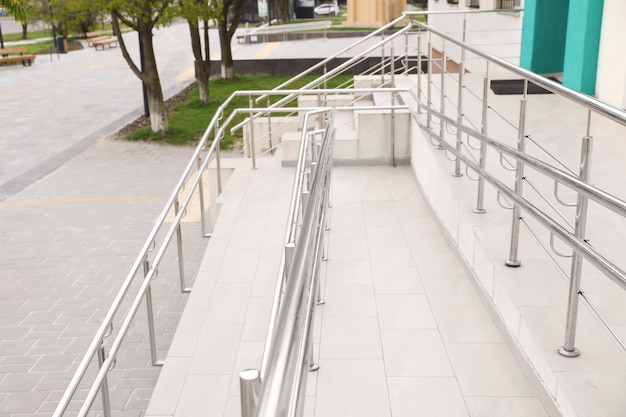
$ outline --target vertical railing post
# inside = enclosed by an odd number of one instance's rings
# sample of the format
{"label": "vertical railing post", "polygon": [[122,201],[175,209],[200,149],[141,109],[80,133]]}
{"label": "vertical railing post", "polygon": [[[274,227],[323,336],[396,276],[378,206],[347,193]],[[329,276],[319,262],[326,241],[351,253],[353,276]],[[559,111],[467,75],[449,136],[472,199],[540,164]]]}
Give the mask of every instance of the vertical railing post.
{"label": "vertical railing post", "polygon": [[[178,222],[176,229],[177,250],[178,254],[179,276],[180,282],[181,292],[185,293],[191,291],[191,288],[186,287],[185,277],[184,260],[183,250],[182,231],[181,225],[183,216],[181,216],[181,221]],[[175,217],[177,217],[180,210],[180,205],[178,195],[174,203],[174,209]]]}
{"label": "vertical railing post", "polygon": [[384,44],[385,36],[384,31],[383,30],[382,35],[381,52],[381,72],[380,70],[381,78],[381,87],[384,87],[385,83],[384,79],[385,71],[385,42]]}
{"label": "vertical railing post", "polygon": [[250,143],[250,152],[252,160],[252,169],[256,169],[256,159],[255,144],[254,125],[254,121],[253,102],[252,97],[253,96],[249,95],[249,110],[250,108],[249,117],[250,133],[249,137]]}
{"label": "vertical railing post", "polygon": [[253,417],[257,407],[260,393],[261,383],[260,371],[256,369],[247,369],[239,373],[240,383],[241,417]]}
{"label": "vertical railing post", "polygon": [[[486,71],[483,83],[482,117],[481,122],[481,132],[484,136],[488,134],[488,105],[489,83],[490,83],[489,76],[489,60],[486,63]],[[476,208],[472,211],[478,214],[482,214],[486,212],[484,208],[484,200],[485,180],[483,176],[479,174],[478,182],[477,199]],[[479,166],[482,172],[485,170],[486,164],[486,143],[481,140],[479,159]]]}
{"label": "vertical railing post", "polygon": [[[103,413],[104,417],[111,417],[110,394],[108,384],[108,378],[109,377],[105,376],[102,382],[101,387],[101,394],[103,405]],[[98,359],[99,369],[101,369],[105,361],[106,356],[104,344],[101,343],[98,349],[97,354]]]}
{"label": "vertical railing post", "polygon": [[[466,51],[464,47],[461,47],[461,58],[459,64],[458,87],[457,110],[457,120],[456,149],[459,154],[462,150],[462,132],[458,127],[463,123],[463,100],[464,78],[464,71]],[[455,157],[455,165],[453,177],[462,177],[461,168],[461,161],[459,157]],[[466,29],[467,15],[463,13],[462,39],[465,44],[466,36]]]}
{"label": "vertical railing post", "polygon": [[[273,146],[272,123],[271,112],[269,112],[268,114],[267,112],[268,124],[268,140],[269,144],[270,154],[274,154]],[[267,108],[271,108],[271,102],[269,94],[267,97]]]}
{"label": "vertical railing post", "polygon": [[[510,249],[509,259],[505,261],[505,265],[512,267],[518,267],[522,264],[518,257],[519,240],[521,217],[521,209],[520,205],[516,203],[513,208]],[[517,143],[517,150],[523,154],[525,151],[525,129],[526,113],[527,99],[528,79],[524,80],[524,95],[520,103],[519,124]],[[522,196],[524,176],[524,163],[518,160],[516,166],[515,192],[518,196]]]}
{"label": "vertical railing post", "polygon": [[[395,154],[395,142],[396,138],[395,125],[395,107],[394,109],[396,99],[395,98],[395,92],[391,91],[391,103],[392,107],[390,115],[391,117],[390,125],[391,133],[390,137],[391,139],[391,162],[393,167],[396,167]],[[390,48],[391,56],[391,88],[395,88],[395,55],[393,43]]]}
{"label": "vertical railing post", "polygon": [[[157,356],[156,341],[155,333],[154,316],[154,312],[151,288],[151,284],[147,286],[145,298],[146,300],[147,315],[149,334],[150,349],[152,365],[155,366],[159,366],[163,365],[163,362],[158,360]],[[143,262],[144,278],[147,276],[150,270],[150,264],[148,258],[146,257]]]}
{"label": "vertical railing post", "polygon": [[404,75],[408,75],[409,61],[409,36],[408,38],[409,31],[405,32],[405,42],[404,63]]}
{"label": "vertical railing post", "polygon": [[[462,150],[462,135],[463,133],[460,128],[463,122],[464,113],[463,112],[463,98],[464,80],[465,48],[462,47],[461,52],[461,58],[459,63],[458,86],[457,109],[457,117],[456,150],[460,154]],[[460,177],[464,174],[461,173],[461,161],[458,155],[455,159],[455,166],[453,176],[456,177]],[[465,32],[465,18],[464,20],[464,34]]]}
{"label": "vertical railing post", "polygon": [[218,196],[222,193],[223,184],[222,183],[221,162],[220,151],[220,143],[221,138],[218,136],[219,132],[219,122],[216,122],[214,141],[215,140],[219,142],[216,145],[216,162],[217,176]]}
{"label": "vertical railing post", "polygon": [[418,100],[417,113],[420,114],[421,112],[420,101],[421,103],[421,88],[422,60],[421,53],[422,55],[421,46],[421,37],[418,33],[417,40],[417,66],[416,70],[417,76],[417,94]]}
{"label": "vertical railing post", "polygon": [[[569,296],[564,345],[558,349],[558,353],[563,356],[568,357],[576,357],[580,355],[579,351],[575,346],[575,341],[580,291],[583,256],[575,250],[572,260],[570,278]],[[580,193],[578,194],[575,218],[575,228],[574,233],[576,238],[586,242],[585,238],[588,204],[588,197]],[[580,179],[584,182],[588,182],[590,178],[592,145],[592,138],[589,133],[583,138],[582,143],[580,169]]]}
{"label": "vertical railing post", "polygon": [[207,232],[207,219],[205,203],[204,190],[204,186],[202,162],[203,160],[201,155],[198,155],[198,172],[199,174],[198,193],[200,208],[201,230],[203,237],[211,237],[211,233],[212,227],[210,213],[209,216],[209,227],[211,231]]}
{"label": "vertical railing post", "polygon": [[427,87],[427,101],[428,105],[427,116],[427,127],[429,131],[432,131],[432,75],[433,60],[432,37],[432,32],[428,31],[428,41],[427,45],[428,49]]}
{"label": "vertical railing post", "polygon": [[286,282],[293,263],[295,252],[295,250],[296,246],[294,242],[290,242],[286,244],[285,244],[284,248],[285,258],[284,281]]}
{"label": "vertical railing post", "polygon": [[[441,78],[440,85],[441,89],[440,100],[440,109],[441,115],[445,117],[445,102],[446,98],[445,89],[445,79],[447,67],[446,62],[445,39],[443,39],[442,49],[441,54]],[[445,140],[445,129],[446,123],[442,116],[440,120],[440,138],[443,143]],[[441,150],[446,149],[441,142],[437,149]]]}

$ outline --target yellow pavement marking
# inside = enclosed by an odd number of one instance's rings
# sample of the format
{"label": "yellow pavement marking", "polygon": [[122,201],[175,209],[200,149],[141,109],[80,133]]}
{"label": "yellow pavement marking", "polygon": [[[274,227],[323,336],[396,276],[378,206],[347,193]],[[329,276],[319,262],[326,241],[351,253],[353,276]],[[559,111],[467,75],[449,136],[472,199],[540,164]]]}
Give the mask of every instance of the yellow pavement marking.
{"label": "yellow pavement marking", "polygon": [[[201,211],[199,194],[199,190],[197,187],[193,193],[192,197],[187,207],[187,211],[182,219],[182,223],[197,223],[201,221]],[[202,175],[202,179],[204,203],[205,210],[209,208],[210,202],[209,176],[207,171],[204,171]],[[168,213],[164,221],[166,223],[172,223],[175,217],[173,208]],[[187,190],[191,187],[192,177],[185,182],[185,190]],[[187,194],[184,194],[179,197],[181,201],[185,198]]]}
{"label": "yellow pavement marking", "polygon": [[255,54],[254,58],[256,59],[260,59],[265,58],[271,54],[278,46],[280,42],[269,42],[265,47]]}
{"label": "yellow pavement marking", "polygon": [[118,59],[111,59],[111,60],[98,64],[94,64],[87,67],[70,72],[64,74],[54,78],[29,85],[1,94],[0,93],[0,98],[5,98],[10,96],[28,91],[51,84],[56,82],[62,80],[73,77],[73,76],[89,72],[106,66],[114,62],[118,61]]}
{"label": "yellow pavement marking", "polygon": [[[211,56],[211,60],[221,60],[221,50],[220,52],[216,53]],[[240,45],[236,45],[231,47],[231,52],[233,53],[242,47]]]}
{"label": "yellow pavement marking", "polygon": [[4,201],[0,202],[0,206],[13,206],[30,207],[52,205],[82,204],[87,203],[116,202],[133,201],[166,200],[170,195],[141,195],[139,196],[112,196],[90,197],[80,197],[56,199],[34,200],[12,201]]}
{"label": "yellow pavement marking", "polygon": [[195,74],[195,72],[194,67],[192,67],[177,76],[177,81],[179,82],[183,82],[188,80],[194,76]]}

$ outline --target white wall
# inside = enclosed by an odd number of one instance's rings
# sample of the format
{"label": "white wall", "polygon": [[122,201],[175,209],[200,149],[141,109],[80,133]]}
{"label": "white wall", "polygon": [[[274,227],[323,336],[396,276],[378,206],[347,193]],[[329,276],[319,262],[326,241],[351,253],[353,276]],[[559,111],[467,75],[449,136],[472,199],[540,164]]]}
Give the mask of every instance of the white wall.
{"label": "white wall", "polygon": [[604,7],[597,76],[596,87],[596,94],[599,99],[615,107],[626,109],[626,48],[624,44],[626,40],[626,0],[604,0]]}

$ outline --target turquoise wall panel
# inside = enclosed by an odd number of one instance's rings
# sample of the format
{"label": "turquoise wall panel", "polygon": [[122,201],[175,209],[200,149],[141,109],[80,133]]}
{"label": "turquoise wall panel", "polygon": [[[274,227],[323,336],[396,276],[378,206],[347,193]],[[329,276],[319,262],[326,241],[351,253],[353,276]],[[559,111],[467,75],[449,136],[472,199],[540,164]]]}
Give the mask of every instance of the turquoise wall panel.
{"label": "turquoise wall panel", "polygon": [[526,0],[524,7],[524,18],[522,31],[521,66],[537,73],[557,73],[563,71],[569,6],[570,0]]}
{"label": "turquoise wall panel", "polygon": [[596,79],[604,0],[570,0],[571,4],[568,17],[567,38],[564,57],[563,80],[564,85],[581,92],[591,95],[595,94]]}

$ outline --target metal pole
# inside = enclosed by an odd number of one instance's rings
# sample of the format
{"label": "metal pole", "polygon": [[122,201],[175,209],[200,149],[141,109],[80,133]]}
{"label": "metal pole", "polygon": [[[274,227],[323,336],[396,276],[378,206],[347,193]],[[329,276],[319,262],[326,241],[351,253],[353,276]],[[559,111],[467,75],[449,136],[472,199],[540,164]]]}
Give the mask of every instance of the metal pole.
{"label": "metal pole", "polygon": [[418,114],[421,113],[421,107],[418,105],[421,100],[421,86],[422,62],[421,53],[422,55],[421,48],[421,37],[418,33],[417,40],[417,67],[416,71],[417,75],[417,89],[418,103],[417,110]]}
{"label": "metal pole", "polygon": [[[159,366],[163,365],[163,362],[158,361],[157,354],[155,332],[153,303],[152,302],[151,286],[148,286],[146,292],[146,303],[149,334],[150,346],[152,365],[155,366]],[[149,261],[146,257],[143,262],[144,278],[148,275],[150,269],[150,265]]]}
{"label": "metal pole", "polygon": [[[489,76],[489,60],[486,63],[486,74],[483,81],[483,89],[482,112],[481,132],[484,136],[488,134],[488,108]],[[483,176],[479,176],[478,183],[477,199],[476,208],[472,211],[478,214],[482,214],[486,212],[484,208],[484,198],[485,180]],[[481,170],[484,170],[486,166],[486,143],[482,140],[480,146],[479,166]]]}
{"label": "metal pole", "polygon": [[432,76],[433,59],[432,52],[432,45],[431,41],[432,35],[430,31],[428,33],[428,56],[427,81],[427,99],[428,105],[427,122],[427,126],[428,130],[432,130]]}
{"label": "metal pole", "polygon": [[[466,49],[462,48],[461,57],[459,64],[458,87],[457,110],[457,126],[461,126],[463,122],[463,91],[464,87],[463,83],[464,77],[464,70],[465,50]],[[455,166],[453,176],[456,177],[460,177],[464,175],[461,172],[461,162],[460,158],[455,158]],[[462,131],[457,127],[456,148],[457,152],[461,153],[462,149]],[[463,34],[465,34],[465,19],[464,22],[464,30]]]}
{"label": "metal pole", "polygon": [[[440,88],[441,86],[440,103],[440,111],[442,115],[445,115],[445,101],[446,97],[445,92],[446,61],[445,40],[443,40],[443,44],[441,54],[441,81]],[[440,137],[442,141],[445,141],[445,126],[446,124],[444,119],[440,117]],[[446,149],[440,144],[437,149],[441,150]]]}
{"label": "metal pole", "polygon": [[293,263],[295,252],[296,245],[294,242],[290,242],[286,244],[285,244],[284,248],[285,254],[285,259],[284,280],[286,281]]}
{"label": "metal pole", "polygon": [[[564,345],[557,350],[559,354],[566,357],[576,357],[580,355],[579,351],[575,346],[575,341],[581,279],[583,256],[577,251],[575,251],[572,260],[570,278],[569,296]],[[588,198],[582,194],[578,194],[578,199],[575,220],[575,229],[574,233],[576,238],[586,241],[585,237],[588,205]],[[587,135],[583,138],[582,143],[580,169],[580,180],[588,182],[590,177],[592,144],[592,137]]]}
{"label": "metal pole", "polygon": [[257,407],[258,403],[261,386],[260,372],[256,369],[247,369],[239,373],[240,385],[241,413],[242,417],[253,417]]}
{"label": "metal pole", "polygon": [[[269,112],[268,114],[267,112],[268,124],[268,136],[270,152],[273,156],[274,153],[272,141],[272,125],[271,112]],[[267,107],[270,108],[271,104],[270,96],[268,94],[267,103]]]}
{"label": "metal pole", "polygon": [[[181,222],[179,222],[176,228],[177,249],[178,253],[179,276],[181,292],[185,293],[191,291],[191,289],[186,287],[185,278],[183,248]],[[180,210],[180,205],[179,200],[177,197],[174,204],[174,211],[176,217]]]}
{"label": "metal pole", "polygon": [[250,130],[250,150],[252,161],[252,169],[256,169],[256,163],[254,129],[254,114],[252,110],[253,106],[253,102],[251,94],[249,95],[249,102],[250,114],[249,118]]}
{"label": "metal pole", "polygon": [[222,194],[222,187],[223,189],[222,182],[221,164],[220,149],[220,137],[218,137],[219,126],[219,122],[216,122],[215,129],[215,133],[214,140],[219,141],[216,145],[216,161],[217,177],[218,195]]}
{"label": "metal pole", "polygon": [[201,224],[201,229],[203,237],[210,237],[211,233],[206,231],[206,209],[204,199],[205,201],[204,194],[204,182],[202,178],[202,174],[201,170],[202,164],[202,156],[198,154],[198,168],[200,176],[198,185],[199,197],[200,210]]}
{"label": "metal pole", "polygon": [[[103,405],[103,411],[104,417],[111,417],[110,394],[108,384],[108,378],[105,376],[102,382],[101,387],[101,393]],[[104,345],[102,343],[98,349],[97,353],[99,368],[101,369],[106,357]]]}
{"label": "metal pole", "polygon": [[[505,265],[511,267],[518,267],[522,264],[518,258],[519,238],[521,214],[521,208],[519,204],[515,204],[513,210],[510,249],[509,259],[505,261]],[[528,80],[524,79],[524,95],[520,103],[519,124],[517,150],[523,153],[525,152],[525,124],[526,116],[527,96]],[[514,190],[517,195],[521,197],[523,189],[524,171],[524,163],[518,160],[517,162],[515,186]]]}
{"label": "metal pole", "polygon": [[408,30],[405,34],[405,48],[404,71],[404,75],[407,75],[408,71],[409,63],[409,47]]}
{"label": "metal pole", "polygon": [[[392,106],[391,113],[391,119],[390,124],[391,132],[391,162],[393,167],[396,167],[395,154],[395,138],[396,134],[395,129],[395,110]],[[395,56],[393,43],[390,48],[391,56],[391,87],[394,88],[395,86]],[[391,105],[395,107],[395,102],[396,100],[394,92],[391,92]]]}
{"label": "metal pole", "polygon": [[[381,87],[384,86],[384,82],[385,58],[385,45],[383,42],[381,45]],[[384,41],[385,37],[384,31],[382,34],[382,41]]]}

